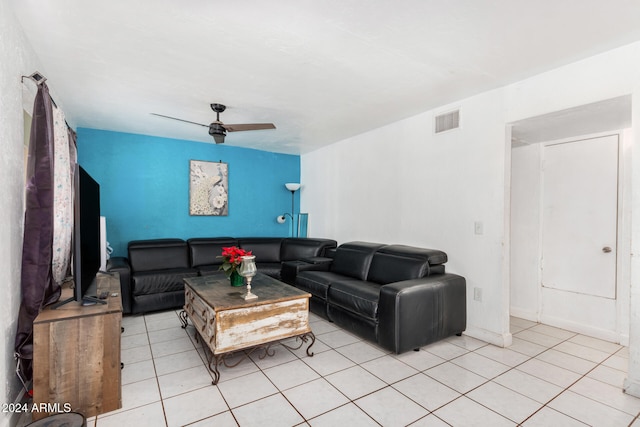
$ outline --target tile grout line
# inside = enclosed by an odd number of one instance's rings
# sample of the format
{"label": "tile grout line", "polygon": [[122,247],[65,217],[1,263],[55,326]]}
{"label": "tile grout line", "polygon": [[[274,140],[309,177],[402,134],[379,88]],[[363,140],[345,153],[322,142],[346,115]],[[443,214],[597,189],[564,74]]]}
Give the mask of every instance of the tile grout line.
{"label": "tile grout line", "polygon": [[[343,371],[357,366],[363,369],[368,373],[384,382],[385,386],[361,396],[354,400],[345,395],[342,391],[325,378],[327,376],[321,374],[310,366],[304,362],[303,358],[294,352],[288,349],[286,350],[296,355],[296,360],[301,361],[320,377],[294,386],[293,388],[300,386],[319,379],[324,379],[330,386],[347,399],[347,402],[343,404],[307,419],[293,403],[285,396],[283,390],[280,390],[266,373],[262,367],[256,364],[258,371],[266,377],[272,385],[276,388],[277,392],[261,398],[262,399],[279,394],[283,397],[292,408],[300,415],[303,420],[302,424],[308,423],[309,421],[319,417],[339,408],[343,407],[352,403],[367,416],[376,423],[380,423],[371,416],[354,401],[358,400],[387,388],[390,388],[401,394],[403,397],[408,399],[427,411],[427,414],[411,422],[418,421],[431,415],[444,422],[435,412],[436,411],[448,405],[464,396],[470,399],[474,402],[495,413],[507,419],[510,419],[502,414],[466,396],[471,392],[493,381],[498,377],[516,369],[526,363],[550,350],[555,350],[567,355],[575,357],[591,362],[594,362],[588,359],[584,359],[579,356],[559,350],[555,348],[564,343],[569,341],[580,334],[575,333],[571,336],[566,338],[550,347],[545,346],[544,350],[534,355],[525,354],[515,350],[511,350],[522,355],[527,356],[527,359],[515,365],[511,366],[477,352],[479,350],[486,347],[491,344],[485,343],[483,345],[472,350],[464,346],[461,346],[453,342],[448,343],[468,351],[466,353],[452,358],[446,359],[439,363],[423,370],[418,369],[410,364],[396,357],[391,353],[386,353],[375,357],[370,360],[380,359],[386,356],[390,356],[395,360],[417,371],[417,372],[405,378],[400,379],[392,383],[388,383],[374,373],[363,367],[361,363],[359,363],[345,355],[340,353],[339,349],[356,343],[345,344],[337,347],[334,347],[325,343],[328,348],[328,351],[334,351],[347,359],[355,365],[348,368],[341,369],[335,372],[335,373]],[[464,393],[460,393],[460,396],[433,410],[430,410],[395,388],[394,385],[409,378],[422,374],[439,383],[446,387],[451,388],[447,385],[429,376],[424,372],[430,369],[448,362],[450,362],[463,369],[471,371],[463,366],[457,365],[451,361],[471,353],[473,353],[488,360],[505,365],[509,368],[505,371],[488,379],[479,385],[469,390]],[[545,403],[521,422],[517,425],[524,423],[557,398],[562,394],[569,390],[570,388],[583,379],[600,366],[607,366],[603,364],[613,356],[617,354],[620,350],[620,348],[609,355],[586,372]],[[155,357],[151,348],[151,341],[149,335],[149,331],[147,327],[147,320],[145,316],[144,320],[145,330],[149,344],[152,361],[157,384],[160,396],[160,400],[162,405],[165,424],[168,425],[168,421],[164,401],[160,387],[156,365]],[[222,394],[221,395],[229,411],[236,423],[238,422],[233,411]],[[522,328],[519,332],[531,329],[540,324],[535,324],[526,328]],[[185,332],[191,341],[191,344],[196,347],[188,331],[185,328]],[[528,398],[528,397],[515,390],[513,390],[505,386],[502,386],[518,394]],[[207,363],[202,359],[202,355],[198,350],[198,355],[207,368]],[[550,384],[554,385],[554,384],[533,375],[533,377]],[[596,401],[613,409],[623,412],[602,402]],[[583,346],[594,350],[605,351],[589,346]],[[631,423],[633,423],[640,415],[640,413],[634,417]],[[439,357],[437,354],[431,353],[427,350],[421,350]],[[532,341],[525,340],[524,341],[538,345],[540,345]],[[566,370],[566,368],[550,363],[553,365]],[[203,420],[196,420],[189,423],[196,423]],[[255,402],[247,402],[239,407]],[[569,415],[559,412],[568,417],[575,419]],[[359,341],[356,342],[363,342],[361,338],[357,337]],[[270,368],[281,365],[279,364],[268,367]],[[96,417],[96,427],[98,424],[98,417]],[[546,333],[534,331],[543,335]],[[588,396],[582,396],[585,398],[590,399]],[[573,343],[580,346],[582,344]],[[594,378],[595,381],[601,381]],[[252,363],[256,363],[252,359]],[[553,335],[548,335],[549,336],[553,337]],[[322,335],[321,333],[318,337]],[[453,390],[457,392],[454,388]],[[257,401],[261,399],[256,399]]]}
{"label": "tile grout line", "polygon": [[[205,369],[210,372],[210,363],[208,360],[207,352],[210,351],[205,345],[203,337],[198,338],[199,334],[197,330],[191,324],[193,331],[193,340],[191,336],[187,330],[189,325],[187,321],[187,327],[182,328],[188,336],[197,352],[200,359],[205,366]],[[211,386],[215,387],[218,391],[226,406],[230,414],[233,418],[237,425],[240,425],[229,403],[222,392],[220,390],[217,384],[213,385],[213,378],[210,373],[208,374],[211,378],[211,383],[206,387]],[[207,360],[203,360],[203,354],[199,352],[196,345],[198,341],[202,341],[201,346],[204,356]],[[189,423],[188,426],[200,421],[202,420],[197,420]],[[225,411],[212,415],[217,416]]]}
{"label": "tile grout line", "polygon": [[143,316],[148,341],[149,349],[151,356],[151,361],[152,363],[159,395],[164,419],[165,423],[165,427],[169,425],[168,420],[167,413],[162,392],[160,385],[159,377],[156,366],[155,358],[153,354],[153,349],[151,345],[151,339],[149,335],[149,331],[148,329],[146,316]]}
{"label": "tile grout line", "polygon": [[[621,350],[619,349],[614,352],[609,354],[606,358],[599,362],[594,362],[588,359],[584,359],[578,356],[573,355],[556,349],[556,351],[591,362],[596,363],[596,365],[583,374],[577,379],[566,387],[556,395],[554,396],[541,407],[522,421],[519,425],[524,423],[532,417],[537,413],[547,406],[561,395],[566,392],[577,383],[588,376],[592,372],[596,369],[601,366],[607,366],[602,364]],[[530,359],[515,366],[512,368],[514,369],[530,360],[535,358],[544,353],[555,348],[563,343],[568,342],[573,338],[582,334],[576,333],[573,335],[539,353],[535,356],[530,357]],[[583,395],[579,393],[575,393],[585,398],[604,405],[608,407],[621,412],[625,413],[627,412],[622,411],[603,402],[595,401],[589,397]],[[583,422],[569,415],[559,411],[558,412],[564,415],[579,422]],[[585,347],[604,352],[603,350],[593,348],[588,346],[583,346]],[[558,367],[562,369],[566,369],[566,368],[550,363],[551,364]],[[532,328],[536,325],[530,327],[522,330],[527,330]],[[539,378],[543,381],[547,382],[549,381]],[[600,380],[595,379],[593,380],[601,382]],[[636,415],[636,419],[637,418],[640,414]],[[548,335],[543,333],[537,332],[546,335]],[[537,323],[538,326],[541,323]],[[526,340],[524,341],[533,342]],[[549,409],[556,410],[551,408]],[[519,394],[518,392],[513,390]]]}
{"label": "tile grout line", "polygon": [[[534,356],[526,355],[530,358],[516,365],[510,367],[505,371],[493,377],[473,388],[463,393],[455,399],[451,401],[432,411],[432,413],[438,410],[454,401],[459,399],[463,396],[468,398],[474,402],[495,413],[503,417],[504,418],[514,422],[518,425],[520,425],[533,416],[545,407],[552,401],[556,398],[561,394],[568,390],[568,388],[572,386],[581,379],[588,374],[591,370],[585,374],[573,383],[559,393],[547,402],[545,403],[521,422],[516,421],[512,420],[504,415],[490,408],[466,395],[493,381],[500,376],[504,375],[504,374],[513,370],[517,369],[517,367],[522,365],[551,349],[560,344],[574,337],[579,334],[574,334],[574,335],[552,346],[553,347],[548,347],[543,351],[539,353]],[[505,387],[506,388],[522,396],[530,399],[536,401],[530,398],[515,390]],[[486,345],[485,345],[473,350],[469,350],[469,353],[475,353],[479,349],[486,347]],[[463,369],[468,370],[468,371],[480,376],[482,376],[462,366],[456,365]],[[457,356],[447,361],[453,363],[452,360],[459,358],[467,354]],[[525,328],[521,330],[527,330],[537,325],[533,325],[528,328]],[[487,359],[497,362],[495,363],[502,363],[492,359],[488,358]],[[536,377],[537,378],[548,383],[546,380]],[[566,414],[562,414],[574,419],[576,419]],[[480,356],[485,357],[483,355],[476,353]],[[592,370],[596,368],[596,367],[600,365],[596,365]],[[446,384],[442,383],[443,385],[448,387]],[[441,382],[434,378],[433,379],[439,382]],[[531,342],[530,340],[526,342]],[[508,364],[504,366],[509,366]],[[501,384],[495,383],[499,385]]]}

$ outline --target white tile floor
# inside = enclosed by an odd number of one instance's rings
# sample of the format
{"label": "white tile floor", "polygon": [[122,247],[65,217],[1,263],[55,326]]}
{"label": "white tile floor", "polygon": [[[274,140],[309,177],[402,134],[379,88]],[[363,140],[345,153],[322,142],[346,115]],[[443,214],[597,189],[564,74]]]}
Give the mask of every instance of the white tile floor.
{"label": "white tile floor", "polygon": [[123,409],[90,419],[88,425],[94,427],[151,426],[334,426],[342,424],[350,426],[515,426],[639,426],[640,400],[624,394],[621,389],[628,363],[628,351],[625,347],[513,317],[511,325],[515,343],[509,348],[499,348],[467,336],[455,337],[424,347],[421,351],[395,355],[357,337],[312,314],[311,325],[316,337],[314,357],[307,357],[303,349],[292,351],[278,345],[274,356],[261,359],[255,354],[233,368],[222,368],[219,385],[211,385],[212,378],[203,360],[203,350],[194,341],[194,327],[183,330],[175,310],[142,316],[128,316],[123,319],[122,357],[125,367],[122,374]]}

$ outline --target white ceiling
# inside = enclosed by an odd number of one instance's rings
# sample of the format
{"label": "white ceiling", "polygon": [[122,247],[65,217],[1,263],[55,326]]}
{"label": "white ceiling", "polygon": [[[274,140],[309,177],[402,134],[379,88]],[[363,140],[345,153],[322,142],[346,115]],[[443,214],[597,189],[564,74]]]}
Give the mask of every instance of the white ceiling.
{"label": "white ceiling", "polygon": [[207,124],[216,117],[208,105],[214,101],[229,106],[220,118],[225,123],[273,122],[278,129],[228,134],[225,144],[293,154],[305,153],[322,146],[446,104],[640,39],[640,0],[276,0],[134,0],[11,0],[18,18],[42,64],[42,70],[72,126],[136,133],[213,143],[206,128],[154,116],[152,112]]}

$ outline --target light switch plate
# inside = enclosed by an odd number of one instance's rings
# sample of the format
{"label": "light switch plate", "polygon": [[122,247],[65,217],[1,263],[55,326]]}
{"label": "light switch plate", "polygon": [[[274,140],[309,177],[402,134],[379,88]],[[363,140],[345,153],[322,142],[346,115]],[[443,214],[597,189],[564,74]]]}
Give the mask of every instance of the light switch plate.
{"label": "light switch plate", "polygon": [[476,221],[474,224],[474,230],[476,235],[482,235],[484,231],[483,228],[483,222],[481,221]]}

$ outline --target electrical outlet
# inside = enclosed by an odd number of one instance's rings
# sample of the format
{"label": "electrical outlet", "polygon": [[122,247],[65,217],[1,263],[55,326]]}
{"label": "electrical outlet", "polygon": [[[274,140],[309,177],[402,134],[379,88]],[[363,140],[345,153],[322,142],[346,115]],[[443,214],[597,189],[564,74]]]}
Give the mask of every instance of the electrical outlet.
{"label": "electrical outlet", "polygon": [[478,287],[474,287],[474,300],[477,301],[482,301],[482,289]]}
{"label": "electrical outlet", "polygon": [[483,222],[481,221],[476,221],[474,224],[474,230],[476,235],[482,235],[483,233]]}

